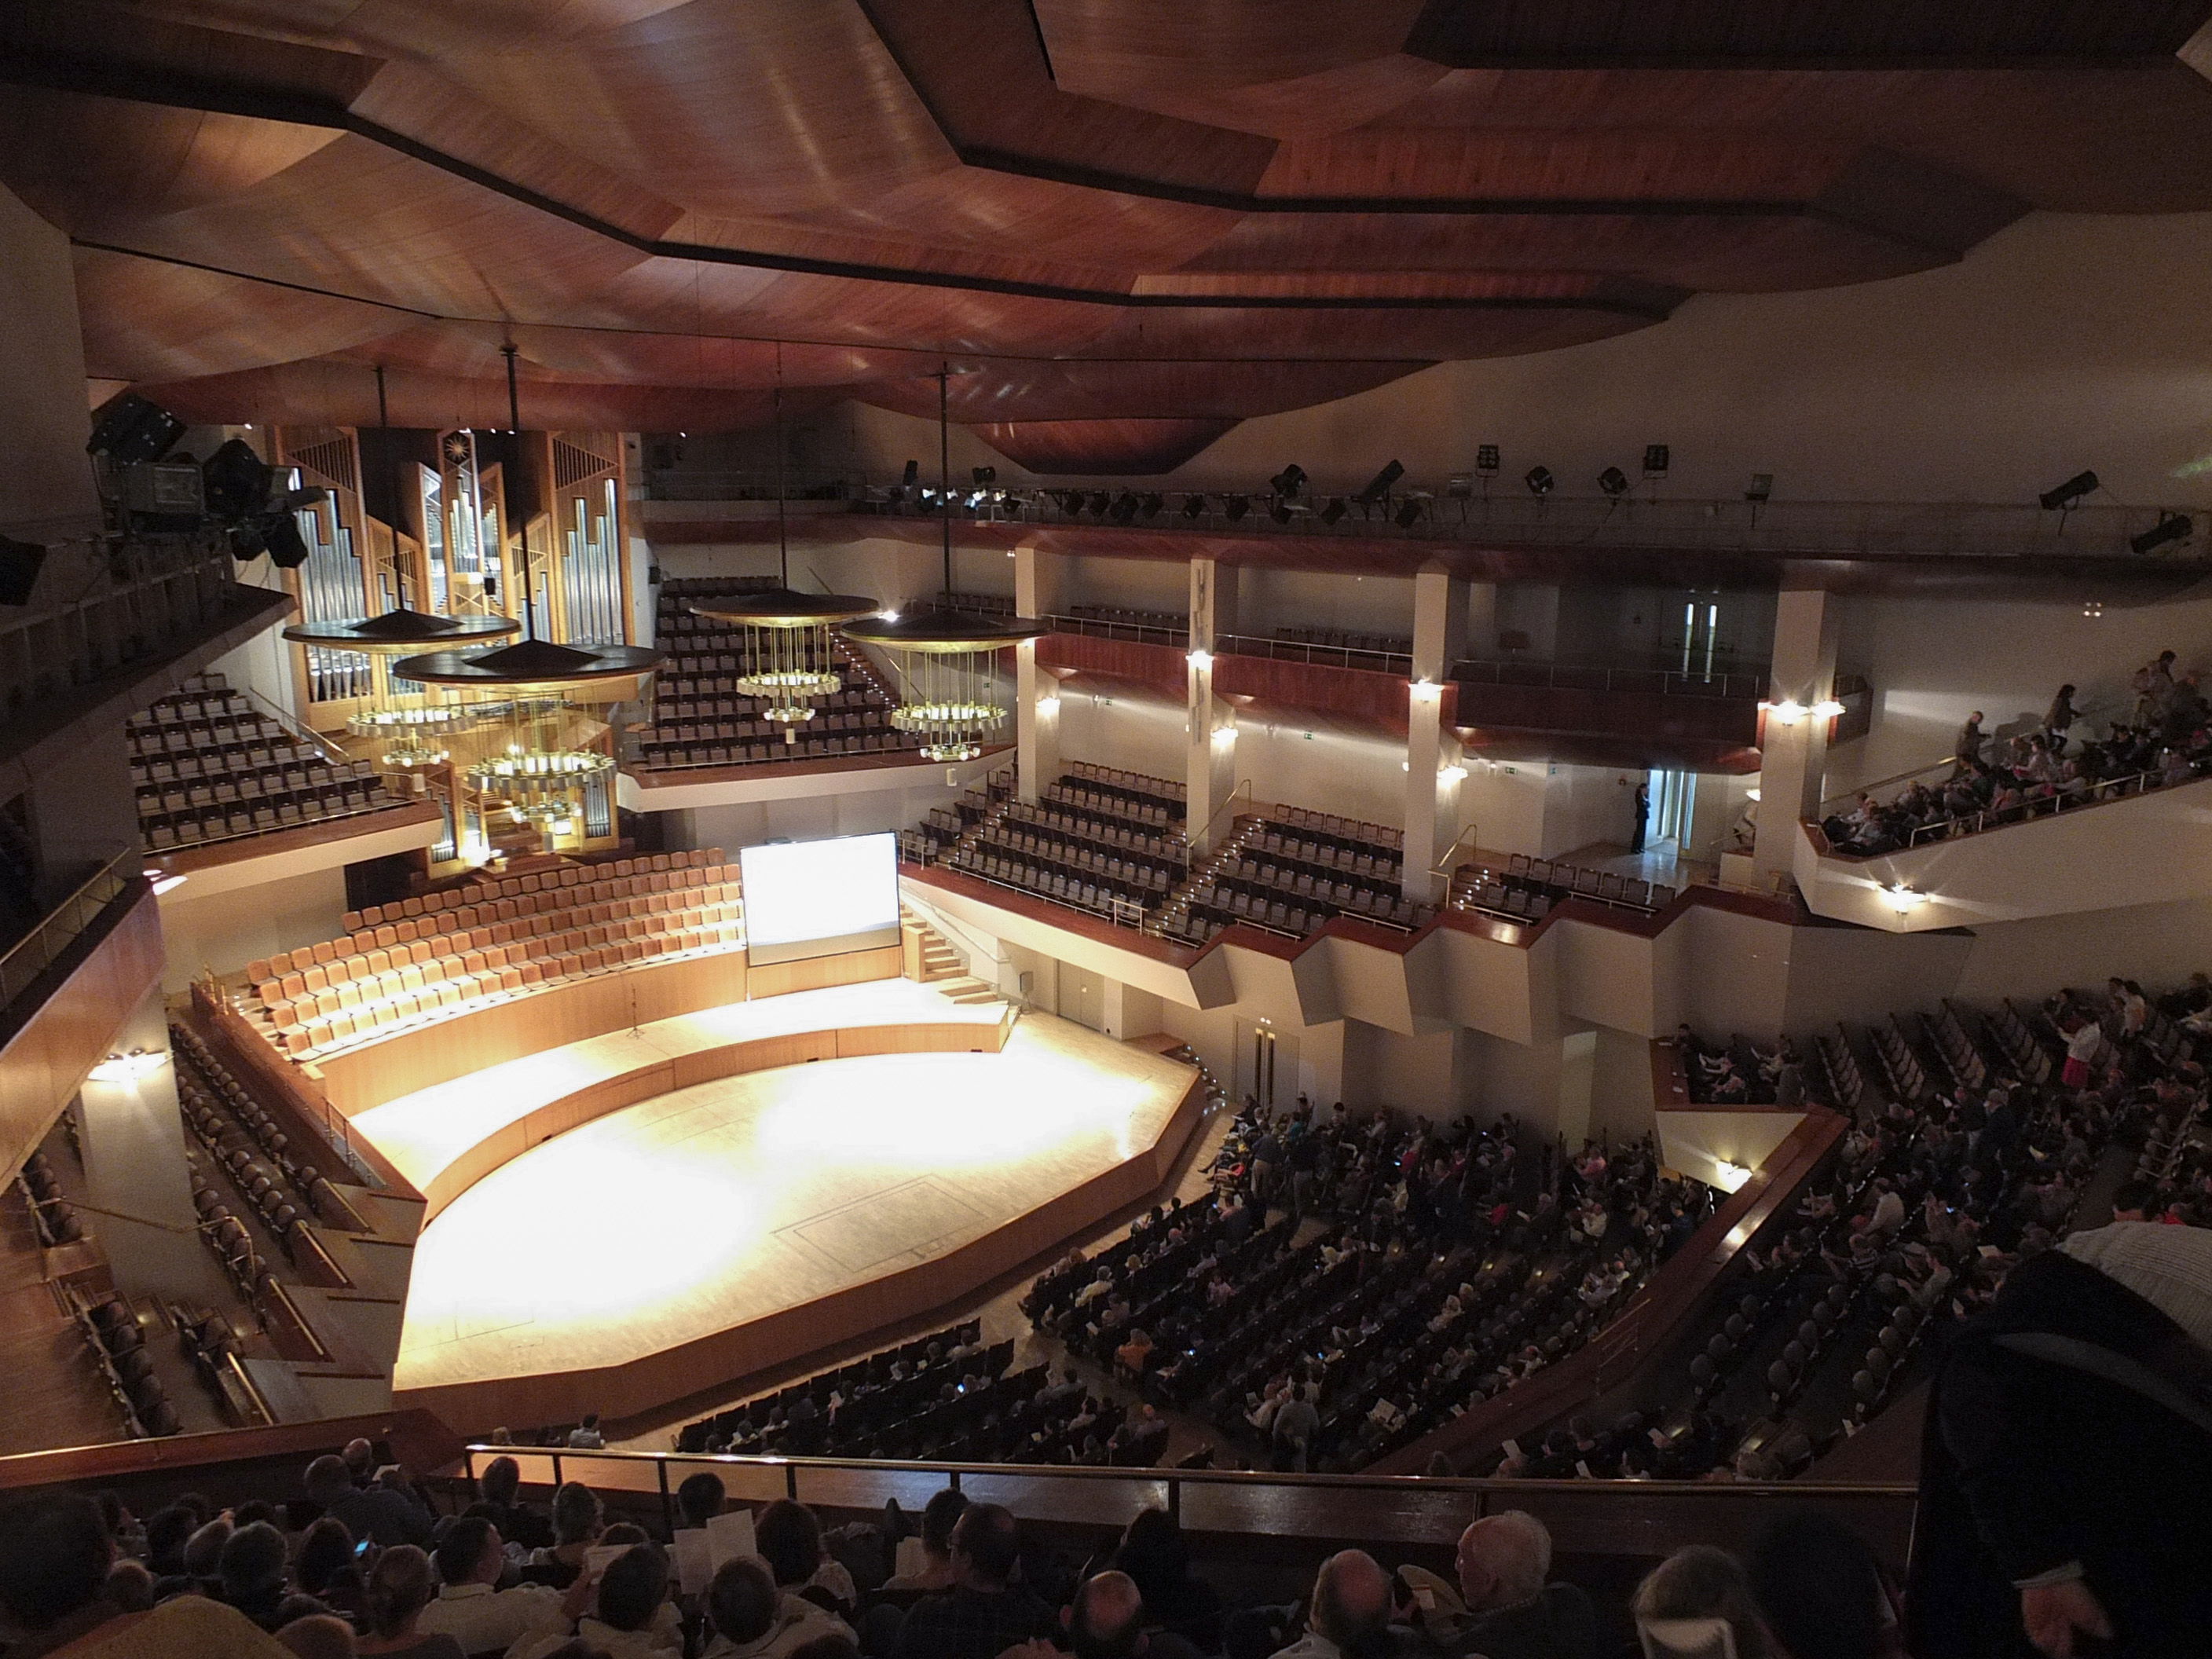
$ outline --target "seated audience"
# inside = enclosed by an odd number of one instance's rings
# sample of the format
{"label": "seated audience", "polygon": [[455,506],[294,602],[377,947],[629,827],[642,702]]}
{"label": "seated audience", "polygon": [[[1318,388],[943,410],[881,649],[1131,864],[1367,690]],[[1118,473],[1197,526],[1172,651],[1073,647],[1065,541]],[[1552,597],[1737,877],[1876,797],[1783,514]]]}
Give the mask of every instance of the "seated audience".
{"label": "seated audience", "polygon": [[430,1559],[414,1545],[401,1545],[384,1549],[371,1568],[364,1595],[363,1629],[357,1651],[363,1656],[380,1656],[381,1659],[467,1659],[463,1650],[452,1635],[425,1632],[419,1628],[420,1617],[431,1601],[435,1589]]}
{"label": "seated audience", "polygon": [[367,1540],[381,1549],[401,1544],[427,1546],[432,1539],[431,1517],[406,1494],[386,1486],[358,1486],[344,1459],[326,1455],[313,1461],[306,1472],[304,1481],[307,1498],[324,1513],[342,1522],[357,1540]]}
{"label": "seated audience", "polygon": [[1463,1530],[1455,1563],[1464,1614],[1434,1632],[1446,1654],[1473,1659],[1596,1659],[1598,1643],[1595,1613],[1586,1594],[1571,1584],[1550,1582],[1552,1541],[1548,1528],[1526,1511],[1511,1510],[1480,1519]]}
{"label": "seated audience", "polygon": [[755,1519],[756,1550],[773,1571],[778,1587],[815,1601],[839,1615],[851,1613],[858,1598],[850,1571],[823,1551],[820,1525],[811,1509],[787,1499],[768,1504]]}
{"label": "seated audience", "polygon": [[1304,1634],[1277,1653],[1276,1659],[1386,1659],[1393,1649],[1389,1630],[1392,1607],[1391,1579],[1368,1553],[1357,1550],[1347,1550],[1329,1557],[1320,1566],[1308,1606]]}
{"label": "seated audience", "polygon": [[1650,1659],[1710,1659],[1730,1652],[1737,1659],[1777,1659],[1742,1565],[1728,1552],[1711,1546],[1693,1545],[1677,1550],[1642,1581],[1631,1604],[1638,1632]]}
{"label": "seated audience", "polygon": [[359,1650],[356,1632],[345,1620],[333,1614],[312,1614],[292,1620],[276,1632],[276,1642],[295,1659],[355,1659]]}
{"label": "seated audience", "polygon": [[1050,1637],[1056,1625],[1050,1610],[1031,1593],[1012,1583],[1019,1559],[1018,1527],[1012,1513],[997,1504],[971,1504],[960,1516],[953,1533],[951,1562],[955,1583],[951,1589],[922,1597],[908,1613],[900,1637],[896,1659],[997,1659],[1007,1648],[1033,1638]]}
{"label": "seated audience", "polygon": [[702,1659],[787,1659],[819,1639],[849,1637],[849,1631],[840,1620],[817,1604],[779,1588],[764,1563],[756,1558],[737,1557],[718,1567],[705,1596],[705,1612],[714,1638],[702,1650]]}
{"label": "seated audience", "polygon": [[546,1585],[520,1583],[505,1590],[498,1588],[507,1565],[501,1534],[488,1518],[466,1515],[447,1522],[434,1555],[440,1582],[438,1595],[419,1618],[418,1626],[423,1632],[451,1635],[467,1656],[502,1653],[526,1639],[568,1631],[560,1593]]}
{"label": "seated audience", "polygon": [[1175,1516],[1165,1510],[1146,1507],[1129,1522],[1108,1565],[1133,1582],[1142,1601],[1145,1630],[1176,1636],[1209,1653],[1219,1646],[1222,1610],[1221,1596],[1213,1585],[1190,1571],[1188,1545]]}

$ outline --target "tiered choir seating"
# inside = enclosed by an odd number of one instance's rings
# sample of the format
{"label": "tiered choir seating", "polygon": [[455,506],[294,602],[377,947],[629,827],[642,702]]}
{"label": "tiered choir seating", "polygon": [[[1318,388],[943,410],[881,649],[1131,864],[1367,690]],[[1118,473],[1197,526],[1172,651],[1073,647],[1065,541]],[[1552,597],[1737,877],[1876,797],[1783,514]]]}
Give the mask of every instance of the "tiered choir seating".
{"label": "tiered choir seating", "polygon": [[1540,921],[1556,904],[1571,896],[1629,909],[1651,913],[1672,903],[1677,890],[1670,886],[1522,854],[1511,854],[1502,870],[1486,864],[1468,864],[1455,872],[1450,904],[1455,908],[1484,912],[1516,921]]}
{"label": "tiered choir seating", "polygon": [[221,675],[204,675],[131,718],[125,727],[141,830],[149,848],[187,847],[337,818],[394,805],[367,761],[338,763],[227,684]]}
{"label": "tiered choir seating", "polygon": [[1435,912],[1405,898],[1400,891],[1402,834],[1388,827],[1295,809],[1281,809],[1277,817],[1240,818],[1234,836],[1159,921],[1164,935],[1201,945],[1237,921],[1303,938],[1337,915],[1346,915],[1408,928],[1425,924]]}
{"label": "tiered choir seating", "polygon": [[569,980],[686,955],[740,948],[744,937],[737,866],[722,862],[720,848],[583,865],[466,884],[346,916],[347,934],[248,964],[246,1013],[284,1054],[311,1059],[351,1040]]}
{"label": "tiered choir seating", "polygon": [[737,594],[774,584],[763,579],[691,579],[666,583],[661,587],[656,636],[667,656],[657,676],[653,724],[640,743],[639,763],[650,770],[911,750],[914,742],[890,726],[890,702],[848,647],[836,646],[845,688],[816,704],[817,714],[799,727],[797,743],[784,742],[784,728],[758,718],[763,702],[735,693],[731,683],[750,666],[741,629],[692,613],[693,599]]}
{"label": "tiered choir seating", "polygon": [[1076,605],[1069,607],[1065,614],[1078,619],[1121,625],[1142,627],[1186,634],[1189,627],[1188,613],[1164,612],[1098,605]]}
{"label": "tiered choir seating", "polygon": [[948,858],[951,866],[1082,908],[1132,920],[1159,908],[1187,875],[1187,850],[1180,830],[1181,792],[1162,779],[1080,765],[1042,790],[1034,806],[1007,798],[970,841]]}

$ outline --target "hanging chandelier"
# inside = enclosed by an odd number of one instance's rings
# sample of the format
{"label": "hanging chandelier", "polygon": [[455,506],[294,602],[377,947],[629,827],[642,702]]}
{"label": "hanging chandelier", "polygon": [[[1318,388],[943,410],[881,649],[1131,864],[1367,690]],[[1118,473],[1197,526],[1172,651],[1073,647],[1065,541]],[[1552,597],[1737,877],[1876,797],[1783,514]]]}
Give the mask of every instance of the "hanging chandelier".
{"label": "hanging chandelier", "polygon": [[790,587],[785,459],[787,452],[781,401],[781,346],[778,343],[775,398],[777,456],[779,586],[765,591],[693,602],[692,613],[737,627],[741,631],[746,670],[732,683],[737,694],[760,700],[759,717],[781,727],[785,744],[796,744],[799,727],[815,717],[815,703],[842,690],[833,629],[874,615],[879,608],[872,599],[855,595],[799,592]]}
{"label": "hanging chandelier", "polygon": [[458,653],[512,637],[523,624],[501,615],[450,617],[420,612],[402,605],[377,617],[303,623],[285,627],[282,637],[313,650],[348,651],[368,656],[371,667],[369,694],[346,721],[348,735],[374,741],[380,769],[389,773],[416,772],[443,762],[447,752],[440,739],[471,728],[487,715],[485,708],[445,701],[441,694],[399,689],[408,678],[393,671],[394,661],[439,646]]}
{"label": "hanging chandelier", "polygon": [[983,616],[958,610],[953,601],[949,449],[949,368],[940,368],[940,482],[937,507],[942,517],[941,544],[943,596],[938,606],[904,615],[891,614],[845,625],[842,631],[850,640],[878,647],[889,656],[902,694],[890,719],[894,728],[921,739],[921,754],[929,761],[951,763],[975,759],[1000,732],[1012,710],[1011,695],[1000,669],[999,654],[1007,647],[1042,637],[1051,629],[1035,619]]}

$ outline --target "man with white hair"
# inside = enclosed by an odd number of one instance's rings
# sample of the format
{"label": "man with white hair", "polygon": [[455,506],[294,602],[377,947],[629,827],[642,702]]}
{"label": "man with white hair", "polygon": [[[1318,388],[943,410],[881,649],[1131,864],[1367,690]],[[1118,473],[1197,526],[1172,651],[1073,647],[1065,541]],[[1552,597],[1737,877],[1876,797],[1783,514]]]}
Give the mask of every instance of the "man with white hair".
{"label": "man with white hair", "polygon": [[1464,1529],[1458,1544],[1455,1567],[1466,1614],[1437,1632],[1442,1649],[1456,1659],[1595,1659],[1598,1640],[1594,1609],[1587,1595],[1573,1584],[1549,1583],[1553,1544],[1542,1522],[1525,1511],[1510,1510],[1479,1519]]}

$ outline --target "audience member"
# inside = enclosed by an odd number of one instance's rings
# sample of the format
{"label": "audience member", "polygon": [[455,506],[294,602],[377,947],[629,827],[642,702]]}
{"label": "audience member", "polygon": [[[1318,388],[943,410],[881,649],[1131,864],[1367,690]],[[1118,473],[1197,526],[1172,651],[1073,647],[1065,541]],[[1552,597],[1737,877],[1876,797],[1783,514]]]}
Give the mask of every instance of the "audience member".
{"label": "audience member", "polygon": [[364,1593],[363,1632],[357,1650],[363,1656],[381,1656],[387,1659],[468,1659],[457,1641],[448,1633],[426,1633],[419,1628],[420,1617],[433,1598],[434,1585],[429,1558],[415,1545],[399,1545],[384,1549],[371,1569]]}
{"label": "audience member", "polygon": [[218,1566],[221,1599],[239,1610],[265,1631],[274,1632],[283,1621],[276,1615],[289,1592],[285,1541],[283,1534],[268,1522],[255,1522],[234,1530],[222,1547]]}
{"label": "audience member", "polygon": [[1726,1550],[1698,1544],[1677,1550],[1642,1581],[1631,1604],[1637,1629],[1651,1659],[1683,1656],[1685,1659],[1705,1659],[1729,1651],[1737,1659],[1775,1659],[1743,1565]]}
{"label": "audience member", "polygon": [[1595,1659],[1598,1642],[1595,1612],[1588,1596],[1575,1585],[1549,1581],[1553,1539],[1542,1522],[1525,1511],[1510,1510],[1478,1520],[1464,1529],[1456,1549],[1456,1573],[1464,1613],[1462,1619],[1437,1632],[1446,1654],[1468,1659]]}
{"label": "audience member", "polygon": [[756,1549],[774,1573],[778,1587],[811,1600],[836,1614],[850,1613],[857,1600],[857,1591],[849,1571],[823,1551],[820,1525],[811,1510],[786,1498],[767,1504],[755,1519]]}
{"label": "audience member", "polygon": [[422,1612],[417,1625],[423,1632],[451,1635],[467,1656],[501,1653],[524,1641],[568,1630],[560,1594],[549,1586],[524,1583],[503,1590],[498,1588],[507,1564],[498,1528],[483,1516],[465,1516],[447,1522],[434,1555],[441,1585],[436,1597]]}
{"label": "audience member", "polygon": [[1214,1585],[1191,1573],[1188,1543],[1176,1517],[1167,1510],[1147,1508],[1139,1511],[1127,1526],[1108,1565],[1133,1582],[1143,1603],[1145,1629],[1173,1635],[1208,1653],[1219,1648],[1223,1601]]}
{"label": "audience member", "polygon": [[1790,1659],[1904,1659],[1899,1601],[1874,1553],[1858,1535],[1829,1515],[1808,1510],[1782,1516],[1765,1528],[1754,1542],[1746,1565],[1758,1607],[1772,1640]]}
{"label": "audience member", "polygon": [[850,1638],[848,1629],[834,1615],[814,1602],[779,1589],[764,1563],[755,1558],[738,1557],[724,1563],[715,1572],[705,1598],[706,1615],[714,1638],[702,1651],[702,1659],[791,1659],[799,1650],[823,1638]]}
{"label": "audience member", "polygon": [[565,1590],[574,1584],[582,1571],[587,1550],[599,1540],[604,1528],[604,1508],[595,1492],[583,1483],[565,1481],[555,1492],[551,1516],[553,1542],[532,1552],[521,1574],[528,1581]]}
{"label": "audience member", "polygon": [[307,1498],[325,1513],[343,1523],[356,1540],[368,1540],[382,1549],[403,1543],[426,1547],[432,1539],[430,1516],[403,1492],[386,1486],[358,1486],[345,1459],[327,1455],[314,1460],[307,1469],[304,1483]]}
{"label": "audience member", "polygon": [[332,1614],[313,1614],[293,1620],[275,1632],[277,1643],[295,1659],[356,1659],[358,1650],[356,1633],[344,1620]]}
{"label": "audience member", "polygon": [[2044,1653],[2063,1659],[2092,1639],[2112,1642],[2115,1653],[2151,1655],[2198,1650],[2212,1624],[2212,1576],[2203,1569],[2212,1544],[2212,1412],[2203,1405],[2212,1361],[2212,1231],[2122,1221],[2072,1237],[2015,1267],[1987,1310],[1955,1333],[1936,1381],[1923,1468],[1911,1647],[1927,1659],[2005,1652],[2022,1632]]}
{"label": "audience member", "polygon": [[900,1637],[896,1659],[995,1659],[1008,1648],[1031,1638],[1051,1636],[1056,1626],[1050,1610],[1031,1593],[1012,1583],[1019,1559],[1018,1526],[1011,1512],[997,1504],[970,1504],[954,1528],[951,1557],[953,1588],[923,1598],[908,1613]]}
{"label": "audience member", "polygon": [[1279,1652],[1276,1659],[1385,1659],[1390,1651],[1389,1623],[1392,1607],[1390,1578],[1368,1553],[1359,1550],[1346,1550],[1330,1557],[1320,1566],[1308,1607],[1304,1634]]}

